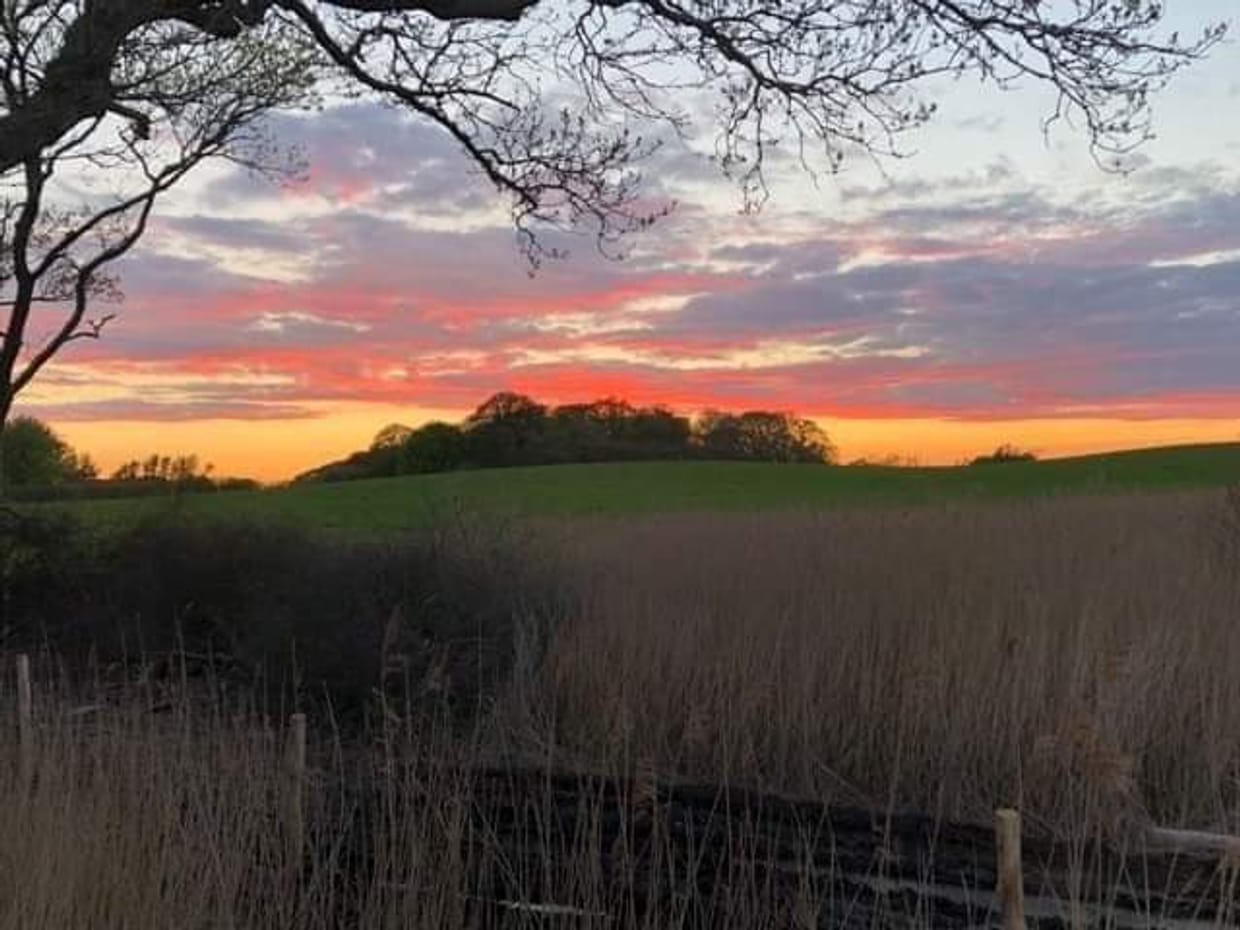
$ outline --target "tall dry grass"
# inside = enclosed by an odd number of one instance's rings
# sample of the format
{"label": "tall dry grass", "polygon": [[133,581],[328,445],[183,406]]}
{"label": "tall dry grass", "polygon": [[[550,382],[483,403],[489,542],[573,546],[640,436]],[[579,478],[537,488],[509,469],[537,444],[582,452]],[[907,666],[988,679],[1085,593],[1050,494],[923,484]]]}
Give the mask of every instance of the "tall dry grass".
{"label": "tall dry grass", "polygon": [[[515,888],[580,909],[571,926],[750,927],[807,925],[823,905],[811,887],[794,907],[757,881],[733,880],[724,899],[700,899],[675,861],[641,865],[643,883],[667,888],[673,909],[617,923],[626,906],[587,849],[589,830],[553,846],[538,837],[518,862],[494,846],[470,805],[469,768],[510,759],[609,772],[682,776],[889,809],[914,806],[946,817],[987,819],[996,805],[1018,805],[1031,825],[1063,835],[1123,831],[1150,821],[1240,833],[1240,544],[1221,496],[1193,495],[818,514],[672,516],[560,526],[546,530],[575,611],[556,625],[534,615],[518,632],[512,681],[471,727],[417,710],[415,697],[435,692],[434,682],[408,682],[404,706],[383,706],[367,732],[346,739],[326,714],[313,720],[307,803],[312,837],[304,856],[290,860],[279,819],[284,708],[258,706],[218,682],[172,682],[166,695],[140,684],[67,681],[46,657],[37,667],[37,754],[32,784],[20,775],[10,657],[0,680],[0,930],[80,928],[396,928],[547,925],[492,906]],[[611,868],[640,868],[620,856]]]}
{"label": "tall dry grass", "polygon": [[742,782],[813,797],[914,806],[957,817],[986,817],[997,804],[1019,804],[1036,823],[1053,828],[1096,816],[1118,827],[1142,819],[1240,832],[1240,534],[1221,495],[1046,500],[1017,504],[818,514],[668,516],[573,527],[564,548],[584,598],[576,621],[564,624],[534,685],[516,705],[530,729],[564,756],[605,767],[627,760],[664,771]]}
{"label": "tall dry grass", "polygon": [[[446,927],[704,927],[735,929],[788,927],[789,907],[819,908],[808,887],[795,900],[759,881],[760,863],[741,860],[708,895],[684,878],[685,861],[654,847],[616,842],[600,860],[599,839],[616,803],[584,795],[571,815],[573,830],[561,833],[553,807],[479,809],[473,771],[489,754],[474,735],[462,737],[447,711],[439,719],[392,709],[364,743],[345,743],[326,720],[311,734],[308,771],[301,797],[308,831],[303,849],[291,851],[284,812],[290,798],[281,716],[245,702],[228,702],[219,687],[178,683],[156,695],[144,688],[86,689],[47,683],[36,691],[34,762],[29,776],[20,764],[10,674],[0,721],[0,930],[75,930],[79,928],[276,930],[439,930]],[[657,913],[633,910],[631,895],[634,889],[664,903]],[[523,822],[514,834],[510,818]],[[45,663],[42,679],[55,672]]]}

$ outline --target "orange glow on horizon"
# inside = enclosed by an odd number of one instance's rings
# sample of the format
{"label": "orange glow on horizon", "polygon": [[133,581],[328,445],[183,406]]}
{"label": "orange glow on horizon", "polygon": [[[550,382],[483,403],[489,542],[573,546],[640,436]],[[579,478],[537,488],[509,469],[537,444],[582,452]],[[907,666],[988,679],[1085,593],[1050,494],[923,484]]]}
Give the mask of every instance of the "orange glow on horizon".
{"label": "orange glow on horizon", "polygon": [[1106,418],[1058,419],[1026,419],[971,421],[924,418],[920,419],[840,419],[820,422],[837,445],[843,462],[863,457],[875,461],[893,455],[924,465],[955,465],[1008,443],[1036,453],[1042,459],[1151,447],[1240,441],[1240,419],[1173,419],[1131,420]]}
{"label": "orange glow on horizon", "polygon": [[[89,453],[105,475],[127,460],[153,454],[196,454],[201,461],[213,463],[216,476],[252,477],[268,483],[286,480],[298,473],[367,447],[380,428],[395,421],[412,426],[435,419],[458,422],[468,411],[419,409],[406,406],[361,403],[325,406],[312,418],[262,421],[212,420],[160,423],[129,421],[68,422],[51,424],[75,449]],[[1240,441],[1240,421],[1231,419],[1181,419],[1129,420],[1098,418],[967,421],[926,418],[889,419],[823,418],[818,420],[837,445],[842,463],[865,457],[873,462],[893,455],[924,465],[951,465],[989,451],[1003,443],[1012,443],[1047,458],[1133,448],[1183,444]]]}

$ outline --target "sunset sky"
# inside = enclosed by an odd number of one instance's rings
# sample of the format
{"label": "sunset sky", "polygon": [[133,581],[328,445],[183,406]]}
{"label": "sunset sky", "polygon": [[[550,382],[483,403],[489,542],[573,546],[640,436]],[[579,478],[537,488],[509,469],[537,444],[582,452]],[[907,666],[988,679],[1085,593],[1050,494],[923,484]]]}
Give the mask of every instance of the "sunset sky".
{"label": "sunset sky", "polygon": [[[281,115],[273,126],[281,140],[305,147],[308,179],[284,188],[221,165],[209,167],[166,202],[143,243],[121,266],[125,299],[103,340],[73,344],[18,406],[47,420],[106,469],[149,452],[196,453],[222,473],[276,480],[360,448],[386,423],[458,418],[495,390],[515,389],[552,403],[614,395],[691,412],[707,407],[783,409],[820,419],[847,459],[897,454],[945,464],[1010,441],[1048,455],[1162,443],[1240,439],[1240,49],[1231,39],[1155,100],[1156,139],[1139,152],[1128,175],[1106,174],[1092,163],[1084,135],[1061,121],[1044,137],[1040,124],[1054,100],[1038,87],[1003,93],[963,82],[931,88],[941,107],[936,122],[903,142],[911,157],[874,164],[860,156],[817,185],[787,160],[776,168],[771,202],[755,216],[740,213],[740,195],[699,150],[669,143],[645,168],[648,196],[678,202],[670,217],[633,239],[625,260],[602,258],[587,241],[565,240],[572,254],[529,275],[500,201],[441,132],[374,103],[355,101],[312,115]],[[1172,0],[1169,27],[1188,33],[1235,13],[1235,0]]]}

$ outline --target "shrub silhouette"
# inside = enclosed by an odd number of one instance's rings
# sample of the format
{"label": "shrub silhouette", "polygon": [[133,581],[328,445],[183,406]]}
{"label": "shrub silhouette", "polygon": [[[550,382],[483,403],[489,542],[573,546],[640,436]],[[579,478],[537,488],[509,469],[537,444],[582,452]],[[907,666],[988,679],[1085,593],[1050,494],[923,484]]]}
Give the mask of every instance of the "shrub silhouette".
{"label": "shrub silhouette", "polygon": [[1002,464],[1037,461],[1037,457],[1033,452],[1022,449],[1012,444],[1001,444],[991,454],[975,457],[969,464],[974,465]]}
{"label": "shrub silhouette", "polygon": [[347,539],[285,525],[242,522],[195,522],[168,513],[100,537],[61,515],[21,518],[0,529],[0,625],[14,648],[52,647],[73,662],[87,659],[132,667],[182,653],[217,672],[263,687],[269,695],[309,702],[330,698],[336,713],[355,716],[387,688],[423,697],[466,718],[491,698],[509,675],[521,624],[556,616],[560,596],[557,587],[516,531],[459,518],[422,533],[391,538]]}

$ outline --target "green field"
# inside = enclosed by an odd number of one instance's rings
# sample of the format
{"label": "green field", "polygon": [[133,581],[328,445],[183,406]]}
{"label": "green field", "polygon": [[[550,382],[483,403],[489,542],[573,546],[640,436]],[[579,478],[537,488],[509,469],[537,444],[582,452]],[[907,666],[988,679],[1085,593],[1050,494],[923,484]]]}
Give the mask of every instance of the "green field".
{"label": "green field", "polygon": [[106,522],[120,521],[174,505],[193,515],[288,520],[332,529],[395,529],[422,524],[440,514],[459,510],[517,515],[617,514],[696,510],[749,510],[832,507],[871,503],[914,504],[958,500],[1223,486],[1240,480],[1240,443],[1161,448],[1036,462],[967,467],[900,468],[873,466],[835,467],[718,462],[669,462],[572,465],[473,471],[291,487],[261,491],[189,495],[177,499],[165,498],[99,501],[69,505]]}

